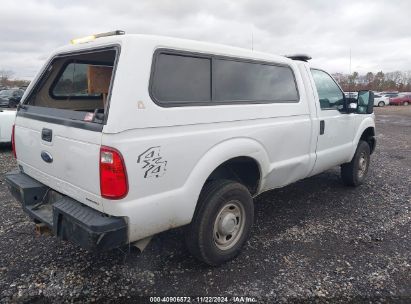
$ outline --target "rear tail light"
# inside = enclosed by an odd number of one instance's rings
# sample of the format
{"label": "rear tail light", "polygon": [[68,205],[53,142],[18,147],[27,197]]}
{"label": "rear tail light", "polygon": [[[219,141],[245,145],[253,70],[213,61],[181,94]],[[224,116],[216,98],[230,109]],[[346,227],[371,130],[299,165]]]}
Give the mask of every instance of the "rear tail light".
{"label": "rear tail light", "polygon": [[18,158],[16,156],[15,139],[15,126],[13,123],[12,132],[11,140],[12,144],[12,149],[14,158]]}
{"label": "rear tail light", "polygon": [[128,185],[127,174],[123,158],[120,152],[113,148],[102,146],[100,150],[100,186],[101,196],[108,199],[119,199],[123,198],[127,195],[128,191]]}

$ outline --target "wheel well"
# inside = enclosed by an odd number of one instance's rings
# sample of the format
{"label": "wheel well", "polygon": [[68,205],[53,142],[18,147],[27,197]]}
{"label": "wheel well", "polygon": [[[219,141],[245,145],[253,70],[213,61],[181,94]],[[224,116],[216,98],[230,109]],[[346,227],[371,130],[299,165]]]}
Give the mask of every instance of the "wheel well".
{"label": "wheel well", "polygon": [[220,165],[211,173],[206,182],[219,179],[229,179],[234,180],[240,182],[246,186],[249,190],[252,195],[256,194],[258,189],[259,184],[261,175],[259,166],[256,160],[252,158],[248,157],[237,157],[229,160],[225,162]]}
{"label": "wheel well", "polygon": [[375,129],[372,127],[367,127],[369,128],[365,129],[361,136],[360,140],[366,141],[369,145],[371,154],[374,152],[376,144],[375,133]]}

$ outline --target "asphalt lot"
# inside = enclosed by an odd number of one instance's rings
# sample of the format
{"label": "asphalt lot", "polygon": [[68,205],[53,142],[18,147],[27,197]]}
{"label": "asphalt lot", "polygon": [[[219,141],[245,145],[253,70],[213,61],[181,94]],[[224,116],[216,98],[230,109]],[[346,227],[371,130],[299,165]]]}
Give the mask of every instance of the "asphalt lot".
{"label": "asphalt lot", "polygon": [[338,168],[283,188],[266,193],[257,198],[255,223],[250,241],[237,259],[218,268],[209,268],[194,260],[185,249],[181,228],[157,235],[142,254],[135,250],[116,250],[101,254],[89,253],[70,244],[61,242],[50,236],[35,236],[33,224],[9,193],[4,182],[4,174],[16,166],[8,146],[0,146],[0,302],[37,302],[84,301],[143,302],[138,296],[254,296],[259,302],[312,301],[327,302],[366,301],[397,302],[409,303],[411,299],[411,106],[376,108],[377,119],[378,147],[373,155],[368,182],[359,188],[347,188],[342,185]]}

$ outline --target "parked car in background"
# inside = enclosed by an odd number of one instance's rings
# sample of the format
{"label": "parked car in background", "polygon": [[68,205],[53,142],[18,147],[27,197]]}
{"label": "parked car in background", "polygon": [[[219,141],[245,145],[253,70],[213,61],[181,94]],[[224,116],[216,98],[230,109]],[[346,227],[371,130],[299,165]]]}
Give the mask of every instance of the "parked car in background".
{"label": "parked car in background", "polygon": [[399,95],[399,93],[397,92],[385,92],[381,94],[385,97],[391,98],[398,97]]}
{"label": "parked car in background", "polygon": [[0,91],[0,107],[4,107],[15,108],[20,101],[24,93],[24,90],[18,89],[8,89]]}
{"label": "parked car in background", "polygon": [[389,105],[389,97],[383,96],[379,94],[375,94],[374,97],[374,106],[383,107],[387,105]]}
{"label": "parked car in background", "polygon": [[12,132],[12,126],[13,126],[16,114],[16,110],[10,110],[0,109],[0,143],[7,143],[11,142]]}
{"label": "parked car in background", "polygon": [[402,94],[397,97],[394,97],[389,99],[389,103],[392,105],[402,105],[409,106],[407,105],[411,104],[411,94]]}

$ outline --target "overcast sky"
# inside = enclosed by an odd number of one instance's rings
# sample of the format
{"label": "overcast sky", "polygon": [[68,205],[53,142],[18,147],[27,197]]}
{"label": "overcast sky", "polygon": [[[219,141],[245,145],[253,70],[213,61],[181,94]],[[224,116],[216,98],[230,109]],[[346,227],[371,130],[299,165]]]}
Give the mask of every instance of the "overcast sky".
{"label": "overcast sky", "polygon": [[55,48],[68,43],[70,39],[100,32],[121,29],[129,33],[157,34],[219,43],[246,48],[251,48],[253,34],[254,50],[278,54],[306,53],[311,55],[315,64],[333,73],[338,72],[349,73],[349,53],[351,48],[352,56],[351,70],[360,72],[377,71],[411,70],[411,0],[370,0],[337,1],[329,0],[265,0],[261,1],[241,0],[224,1],[166,0],[129,1],[121,0],[54,1],[48,0],[1,0],[0,17],[0,69],[13,70],[18,78],[31,79],[43,64],[48,54]]}

